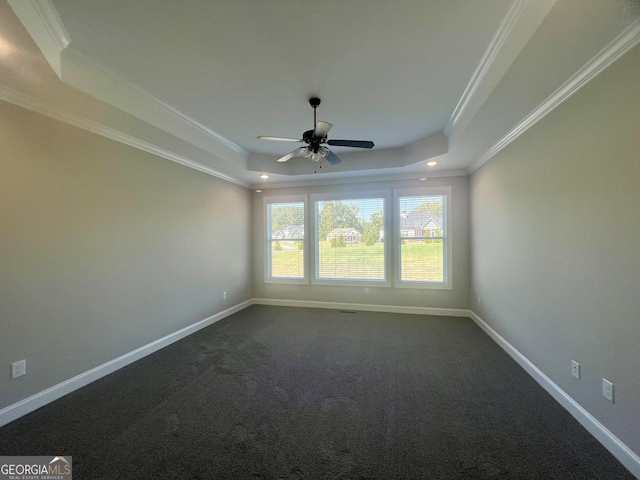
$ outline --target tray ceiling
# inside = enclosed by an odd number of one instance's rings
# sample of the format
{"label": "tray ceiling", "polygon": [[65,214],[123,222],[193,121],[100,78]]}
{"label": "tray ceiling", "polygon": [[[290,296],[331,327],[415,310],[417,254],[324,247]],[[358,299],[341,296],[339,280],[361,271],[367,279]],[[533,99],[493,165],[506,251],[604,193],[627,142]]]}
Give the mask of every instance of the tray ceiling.
{"label": "tray ceiling", "polygon": [[[247,185],[260,185],[259,174],[268,171],[274,184],[318,181],[310,161],[299,158],[280,165],[274,160],[295,148],[296,144],[258,141],[257,135],[297,137],[313,126],[313,113],[306,100],[313,95],[322,99],[317,118],[335,124],[329,137],[374,140],[375,150],[364,152],[334,148],[344,161],[338,167],[323,167],[322,182],[350,178],[401,177],[467,174],[542,116],[623,53],[638,43],[640,8],[632,0],[496,0],[402,1],[370,0],[285,1],[135,0],[8,0],[12,8],[61,82],[168,135],[157,148]],[[111,127],[133,138],[142,138],[134,122],[117,122]],[[425,161],[436,158],[438,166],[429,169]]]}

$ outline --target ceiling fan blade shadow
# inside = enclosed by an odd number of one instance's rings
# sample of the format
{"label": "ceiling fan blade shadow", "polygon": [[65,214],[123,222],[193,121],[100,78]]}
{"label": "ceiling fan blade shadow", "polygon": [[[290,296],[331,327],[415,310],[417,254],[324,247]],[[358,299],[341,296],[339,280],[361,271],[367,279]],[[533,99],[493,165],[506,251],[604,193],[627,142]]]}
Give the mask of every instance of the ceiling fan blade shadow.
{"label": "ceiling fan blade shadow", "polygon": [[279,162],[285,162],[298,155],[302,154],[308,147],[301,147],[285,155],[277,160]]}
{"label": "ceiling fan blade shadow", "polygon": [[351,147],[360,148],[365,148],[370,149],[374,147],[374,143],[372,141],[352,140],[337,140],[333,139],[327,141],[327,144],[333,146]]}
{"label": "ceiling fan blade shadow", "polygon": [[331,151],[332,150],[327,149],[327,153],[325,157],[328,162],[332,165],[336,165],[340,163],[341,163],[341,159]]}
{"label": "ceiling fan blade shadow", "polygon": [[321,140],[325,138],[328,133],[331,129],[333,125],[331,123],[320,121],[318,121],[313,132],[313,138]]}
{"label": "ceiling fan blade shadow", "polygon": [[278,141],[289,142],[303,142],[303,140],[294,138],[287,137],[269,136],[258,136],[257,138],[260,140]]}

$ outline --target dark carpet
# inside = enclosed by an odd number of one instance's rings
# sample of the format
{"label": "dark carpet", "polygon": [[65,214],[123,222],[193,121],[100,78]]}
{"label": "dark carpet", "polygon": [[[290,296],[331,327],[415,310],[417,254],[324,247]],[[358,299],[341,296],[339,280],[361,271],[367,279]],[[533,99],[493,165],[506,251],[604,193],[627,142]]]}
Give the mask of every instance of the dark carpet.
{"label": "dark carpet", "polygon": [[555,479],[634,479],[626,469],[469,319],[462,318],[261,306],[252,306],[20,419],[0,429],[0,455],[72,455],[74,479]]}

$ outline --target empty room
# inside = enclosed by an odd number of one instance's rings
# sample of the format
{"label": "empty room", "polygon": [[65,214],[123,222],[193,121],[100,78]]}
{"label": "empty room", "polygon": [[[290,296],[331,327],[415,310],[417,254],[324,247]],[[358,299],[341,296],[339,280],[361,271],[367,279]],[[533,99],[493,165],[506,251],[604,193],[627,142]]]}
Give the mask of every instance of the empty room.
{"label": "empty room", "polygon": [[178,479],[631,479],[640,477],[640,3],[634,0],[295,0],[0,0],[0,478]]}

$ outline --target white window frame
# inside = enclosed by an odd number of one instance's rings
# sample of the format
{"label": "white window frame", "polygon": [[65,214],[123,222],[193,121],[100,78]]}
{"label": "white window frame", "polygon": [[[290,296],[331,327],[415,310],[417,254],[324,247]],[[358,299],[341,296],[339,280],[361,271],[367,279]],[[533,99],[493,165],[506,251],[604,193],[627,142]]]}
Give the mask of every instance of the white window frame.
{"label": "white window frame", "polygon": [[[265,243],[264,254],[264,279],[265,283],[289,284],[309,284],[309,223],[308,200],[307,195],[289,195],[287,196],[265,196],[263,199],[263,212],[264,226],[262,238]],[[287,203],[302,203],[304,214],[304,227],[305,231],[303,241],[303,270],[304,274],[302,278],[296,277],[271,277],[271,248],[270,228],[268,210],[270,204],[285,204]]]}
{"label": "white window frame", "polygon": [[[393,194],[393,219],[394,223],[393,228],[395,270],[394,275],[394,287],[399,288],[430,289],[438,289],[449,290],[453,289],[452,268],[453,263],[452,232],[452,190],[450,186],[444,186],[442,187],[430,187],[403,189],[394,189]],[[445,195],[445,231],[443,232],[444,240],[443,244],[445,249],[443,274],[444,272],[444,282],[426,281],[417,281],[401,280],[401,254],[402,238],[400,234],[400,198],[414,196],[429,196],[432,195]]]}
{"label": "white window frame", "polygon": [[[309,221],[312,226],[308,239],[310,246],[309,251],[312,261],[309,262],[311,269],[310,279],[312,285],[350,286],[367,287],[392,287],[390,267],[393,263],[392,252],[388,239],[390,230],[391,190],[381,190],[379,191],[372,191],[311,194],[308,210],[309,214]],[[344,201],[368,199],[382,198],[384,202],[384,275],[383,279],[334,279],[318,278],[319,246],[317,241],[318,233],[318,224],[316,216],[316,202],[321,201]]]}

